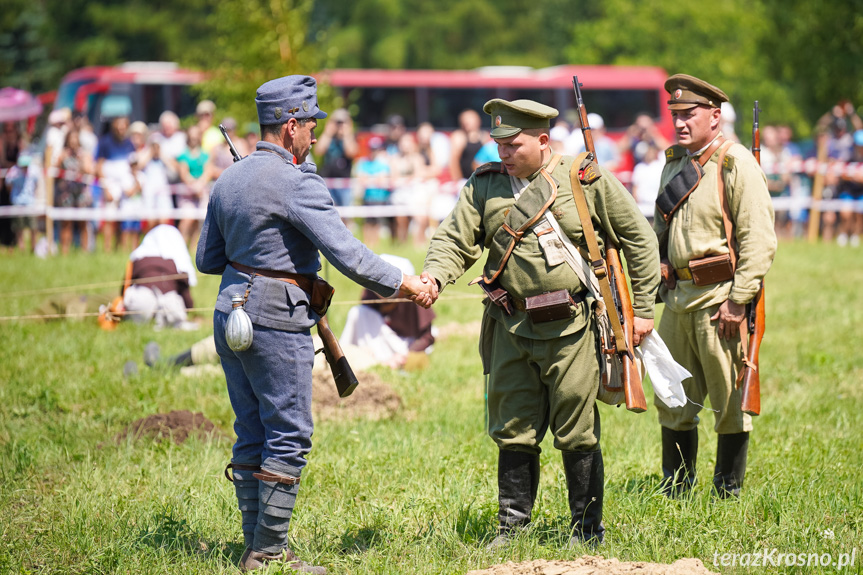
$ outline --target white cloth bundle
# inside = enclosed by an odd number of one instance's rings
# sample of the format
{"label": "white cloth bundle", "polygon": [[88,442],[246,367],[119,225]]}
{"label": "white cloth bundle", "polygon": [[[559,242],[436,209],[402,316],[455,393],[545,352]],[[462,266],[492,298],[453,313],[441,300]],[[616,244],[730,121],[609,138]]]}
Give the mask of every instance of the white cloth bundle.
{"label": "white cloth bundle", "polygon": [[683,389],[682,381],[692,376],[690,372],[676,362],[664,342],[654,329],[643,338],[636,352],[640,354],[645,367],[649,376],[656,396],[666,405],[671,408],[682,407],[686,404],[687,398]]}

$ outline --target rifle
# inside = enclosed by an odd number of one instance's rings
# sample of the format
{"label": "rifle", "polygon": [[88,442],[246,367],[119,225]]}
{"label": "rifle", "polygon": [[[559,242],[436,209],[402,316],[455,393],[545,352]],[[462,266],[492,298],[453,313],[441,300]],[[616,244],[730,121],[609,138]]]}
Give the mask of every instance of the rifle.
{"label": "rifle", "polygon": [[228,134],[226,129],[223,124],[219,124],[219,129],[227,143],[233,157],[234,162],[237,162],[244,158],[239,155],[239,154]]}
{"label": "rifle", "polygon": [[606,256],[615,304],[618,308],[618,317],[623,318],[622,325],[626,343],[626,353],[620,353],[625,403],[628,410],[640,413],[647,410],[647,404],[642,385],[641,375],[634,361],[633,335],[634,313],[618,251],[615,247],[606,250]]}
{"label": "rifle", "polygon": [[318,332],[323,344],[323,350],[326,360],[329,365],[338,391],[339,397],[344,398],[349,396],[358,385],[358,381],[352,369],[349,364],[339,343],[329,326],[326,317],[322,316],[317,324]]}
{"label": "rifle", "polygon": [[582,84],[578,82],[577,76],[573,76],[573,83],[583,138],[585,145],[585,149],[589,152],[591,161],[596,159],[595,147],[587,116],[586,108],[583,102],[582,94],[580,89]]}
{"label": "rifle", "polygon": [[[747,306],[748,331],[749,335],[747,353],[743,367],[739,373],[736,383],[738,389],[742,389],[741,406],[742,411],[753,416],[760,415],[760,390],[759,357],[760,346],[765,330],[766,313],[765,308],[765,294],[764,281],[762,280],[759,290],[751,302]],[[752,152],[760,166],[760,134],[758,101],[755,101],[753,112],[754,117],[752,133],[753,143]]]}
{"label": "rifle", "polygon": [[[606,302],[607,307],[612,305],[616,308],[617,314],[609,313],[609,319],[618,323],[624,335],[624,342],[615,341],[613,346],[603,344],[603,353],[617,353],[621,361],[622,377],[626,409],[640,414],[648,409],[643,389],[641,376],[634,360],[634,347],[632,341],[634,330],[634,315],[625,272],[621,263],[618,247],[609,240],[606,244],[606,259],[613,302]],[[573,83],[585,147],[591,159],[595,161],[596,153],[591,131],[577,76],[573,76]]]}

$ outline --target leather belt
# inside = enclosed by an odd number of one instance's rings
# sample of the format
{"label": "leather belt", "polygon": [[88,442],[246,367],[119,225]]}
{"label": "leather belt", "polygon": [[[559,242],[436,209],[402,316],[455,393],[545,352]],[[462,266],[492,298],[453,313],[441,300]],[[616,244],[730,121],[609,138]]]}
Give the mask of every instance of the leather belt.
{"label": "leather belt", "polygon": [[686,268],[675,268],[674,271],[677,279],[681,281],[692,281],[692,275],[690,270],[687,266]]}
{"label": "leather belt", "polygon": [[261,471],[260,465],[253,465],[243,464],[229,463],[226,467],[224,471],[225,476],[229,481],[234,482],[233,474],[228,471],[232,469],[252,471],[257,472]]}
{"label": "leather belt", "polygon": [[[521,299],[511,296],[513,308],[524,313],[526,310],[525,300]],[[585,291],[582,291],[575,294],[569,294],[572,299],[573,303],[577,305],[585,299]]]}
{"label": "leather belt", "polygon": [[280,475],[261,469],[259,473],[253,473],[253,477],[261,481],[281,483],[287,485],[296,485],[300,483],[300,478],[298,477]]}
{"label": "leather belt", "polygon": [[238,271],[250,275],[256,275],[289,283],[298,287],[310,295],[313,290],[313,280],[304,275],[289,272],[285,272],[270,270],[255,269],[245,265],[233,262],[229,262],[232,267]]}

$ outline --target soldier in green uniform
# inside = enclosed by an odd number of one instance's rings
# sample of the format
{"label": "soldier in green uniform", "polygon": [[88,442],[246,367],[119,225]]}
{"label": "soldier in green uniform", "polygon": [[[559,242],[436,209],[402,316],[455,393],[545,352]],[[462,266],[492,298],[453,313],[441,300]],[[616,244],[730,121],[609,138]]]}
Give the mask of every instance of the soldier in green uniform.
{"label": "soldier in green uniform", "polygon": [[[594,312],[596,301],[561,251],[567,243],[586,252],[587,246],[571,189],[570,170],[575,158],[555,154],[549,143],[549,121],[559,114],[556,109],[528,100],[505,101],[496,98],[486,103],[483,110],[492,117],[492,132],[502,161],[477,168],[463,187],[456,205],[434,234],[425,262],[423,278],[434,278],[442,289],[454,282],[487,251],[483,284],[492,295],[486,300],[479,348],[485,373],[488,377],[488,433],[498,446],[499,534],[493,545],[507,543],[514,529],[528,525],[538,486],[540,444],[550,428],[555,447],[562,451],[571,511],[572,542],[600,543],[603,537],[602,513],[604,476],[600,443],[600,417],[595,403],[600,382],[600,360]],[[656,237],[627,190],[608,172],[587,159],[579,167],[590,214],[602,247],[609,240],[621,247],[628,262],[634,291],[635,343],[652,330],[659,271]],[[532,295],[564,303],[539,314],[531,309]]]}
{"label": "soldier in green uniform", "polygon": [[721,497],[739,494],[745,473],[751,417],[741,411],[741,392],[734,386],[744,358],[741,335],[746,305],[753,299],[774,258],[777,243],[773,225],[774,214],[764,174],[754,157],[743,145],[726,142],[720,131],[721,103],[729,99],[722,90],[692,76],[677,73],[665,83],[678,143],[666,151],[666,165],[662,173],[654,227],[659,240],[663,267],[662,301],[666,304],[658,331],[676,360],[694,375],[683,383],[689,402],[683,407],[671,409],[656,400],[662,435],[662,465],[666,495],[674,497],[686,492],[694,485],[698,440],[698,414],[707,396],[715,413],[714,427],[719,437],[713,485]]}

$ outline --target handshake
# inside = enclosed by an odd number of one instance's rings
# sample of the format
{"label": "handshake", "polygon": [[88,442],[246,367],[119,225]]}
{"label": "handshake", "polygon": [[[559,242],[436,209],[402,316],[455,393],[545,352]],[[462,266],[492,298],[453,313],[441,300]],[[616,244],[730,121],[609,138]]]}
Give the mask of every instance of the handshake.
{"label": "handshake", "polygon": [[439,295],[439,287],[435,278],[426,272],[422,272],[420,276],[404,274],[402,284],[398,296],[409,299],[421,307],[428,309],[437,299]]}

